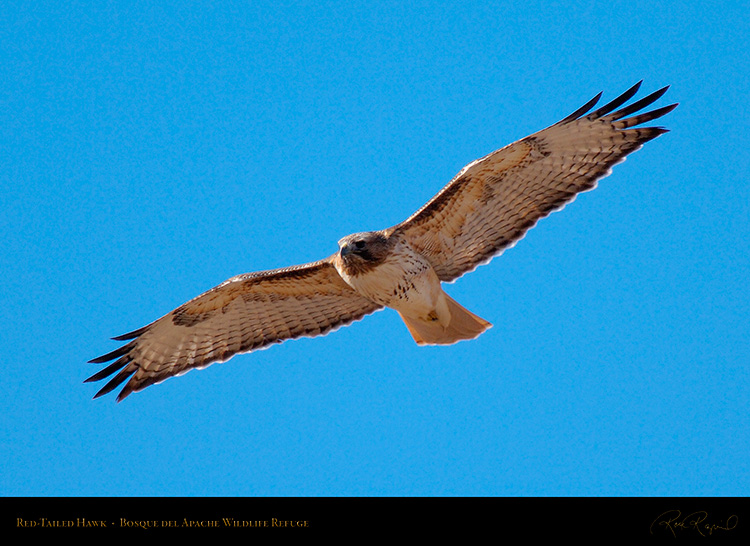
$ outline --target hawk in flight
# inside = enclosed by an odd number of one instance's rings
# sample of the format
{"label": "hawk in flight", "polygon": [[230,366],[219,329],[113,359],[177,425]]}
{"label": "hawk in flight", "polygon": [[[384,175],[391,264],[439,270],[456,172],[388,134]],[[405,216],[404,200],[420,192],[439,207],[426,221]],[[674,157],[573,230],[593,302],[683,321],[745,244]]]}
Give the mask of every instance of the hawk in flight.
{"label": "hawk in flight", "polygon": [[95,397],[105,395],[125,382],[117,400],[176,375],[292,338],[322,335],[385,307],[396,309],[417,344],[448,344],[477,337],[492,325],[455,302],[443,289],[440,283],[453,281],[515,244],[537,221],[573,200],[578,193],[595,188],[598,180],[610,174],[612,168],[645,143],[668,131],[660,127],[636,127],[668,114],[677,104],[638,113],[664,95],[668,86],[622,108],[639,90],[640,82],[613,101],[591,112],[602,93],[567,117],[545,129],[498,150],[465,166],[440,192],[404,222],[384,230],[353,234],[341,239],[336,254],[314,263],[235,276],[142,328],[113,339],[128,342],[112,352],[90,361],[97,364],[114,361],[85,381],[98,381],[115,374]]}

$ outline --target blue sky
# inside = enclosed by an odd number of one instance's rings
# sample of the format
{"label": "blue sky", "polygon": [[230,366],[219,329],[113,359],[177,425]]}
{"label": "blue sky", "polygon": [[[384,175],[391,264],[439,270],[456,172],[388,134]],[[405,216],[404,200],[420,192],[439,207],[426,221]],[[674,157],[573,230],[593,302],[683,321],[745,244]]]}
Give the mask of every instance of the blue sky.
{"label": "blue sky", "polygon": [[[683,496],[746,495],[750,484],[750,386],[748,127],[747,7],[736,3],[622,2],[530,3],[191,2],[155,6],[149,2],[11,2],[0,18],[0,230],[2,390],[0,401],[0,493],[6,496]],[[383,311],[323,338],[292,341],[173,379],[116,403],[112,395],[92,401],[99,386],[82,382],[99,368],[87,361],[119,346],[108,338],[138,328],[233,275],[312,261],[330,255],[344,234],[394,225],[422,205],[468,162],[561,119],[600,91],[608,100],[643,78],[643,93],[673,85],[658,105],[681,103],[663,122],[672,132],[646,145],[592,191],[541,222],[516,247],[446,288],[454,298],[495,326],[475,341],[419,349],[394,311]]]}

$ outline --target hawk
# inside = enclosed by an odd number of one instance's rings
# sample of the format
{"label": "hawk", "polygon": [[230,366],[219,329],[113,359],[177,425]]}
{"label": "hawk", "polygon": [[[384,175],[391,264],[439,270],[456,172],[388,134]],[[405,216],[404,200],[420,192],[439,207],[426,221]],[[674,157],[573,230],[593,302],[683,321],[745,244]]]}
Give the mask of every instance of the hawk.
{"label": "hawk", "polygon": [[492,325],[454,301],[442,288],[442,283],[453,281],[512,246],[542,218],[573,200],[581,192],[590,190],[618,164],[644,144],[668,131],[661,127],[636,127],[661,117],[673,110],[678,104],[638,113],[661,97],[668,86],[622,108],[640,89],[641,81],[619,97],[590,113],[601,97],[601,93],[573,113],[548,128],[513,143],[465,166],[439,193],[406,220],[385,230],[353,234],[339,240],[337,252],[326,259],[302,265],[235,276],[146,326],[112,339],[128,342],[112,352],[90,361],[97,364],[114,361],[85,382],[99,381],[116,373],[94,397],[105,395],[125,382],[117,400],[176,375],[289,339],[323,335],[387,306],[397,311],[417,344],[449,344],[477,337]]}

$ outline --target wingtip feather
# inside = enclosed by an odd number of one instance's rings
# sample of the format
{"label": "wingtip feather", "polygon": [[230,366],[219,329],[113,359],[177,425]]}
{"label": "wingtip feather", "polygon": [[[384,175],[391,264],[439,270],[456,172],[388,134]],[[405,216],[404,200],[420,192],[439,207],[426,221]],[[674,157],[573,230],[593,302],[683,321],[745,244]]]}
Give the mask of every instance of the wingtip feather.
{"label": "wingtip feather", "polygon": [[604,92],[599,92],[598,94],[574,112],[569,115],[561,120],[558,124],[564,124],[575,120],[579,118],[590,110],[598,103],[602,96]]}
{"label": "wingtip feather", "polygon": [[588,115],[587,118],[591,120],[597,119],[609,113],[620,106],[625,103],[638,93],[643,81],[642,79],[633,86],[610,102]]}
{"label": "wingtip feather", "polygon": [[606,119],[611,122],[619,120],[648,106],[656,101],[664,95],[670,86],[668,85],[627,106],[609,115]]}
{"label": "wingtip feather", "polygon": [[112,340],[119,341],[125,341],[133,339],[138,337],[144,333],[151,325],[148,325],[133,331],[117,336],[111,338]]}

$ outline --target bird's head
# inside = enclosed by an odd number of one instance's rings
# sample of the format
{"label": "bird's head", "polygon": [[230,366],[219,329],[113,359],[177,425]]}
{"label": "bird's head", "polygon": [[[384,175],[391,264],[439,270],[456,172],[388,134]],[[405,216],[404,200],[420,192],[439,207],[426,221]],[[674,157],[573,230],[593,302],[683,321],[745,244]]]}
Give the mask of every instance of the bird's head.
{"label": "bird's head", "polygon": [[343,238],[339,241],[339,253],[341,260],[348,270],[353,274],[364,272],[384,261],[389,251],[389,240],[381,231],[356,233]]}

